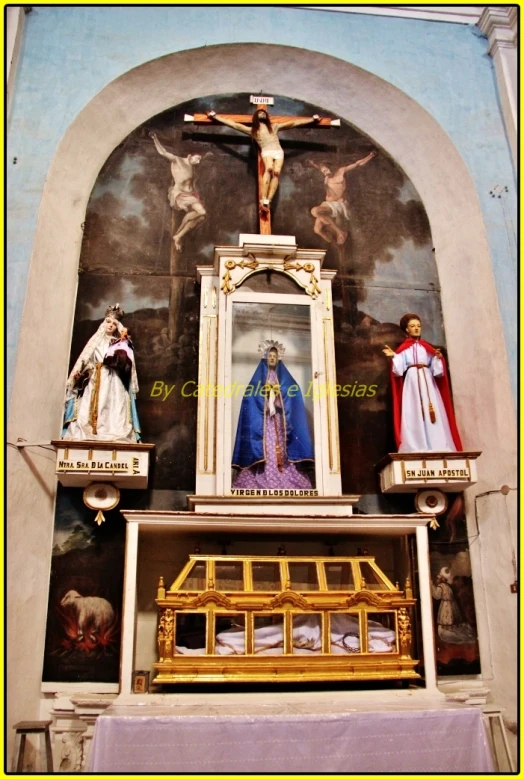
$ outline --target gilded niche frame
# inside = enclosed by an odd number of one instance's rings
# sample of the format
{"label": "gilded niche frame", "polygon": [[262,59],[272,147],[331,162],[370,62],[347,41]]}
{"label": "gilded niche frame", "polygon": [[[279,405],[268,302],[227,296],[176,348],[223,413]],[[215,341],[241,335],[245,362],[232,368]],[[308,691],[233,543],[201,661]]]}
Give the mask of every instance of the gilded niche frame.
{"label": "gilded niche frame", "polygon": [[[308,355],[300,356],[310,367],[310,376],[302,379],[302,393],[309,393],[311,432],[314,443],[314,485],[311,490],[303,490],[303,496],[341,496],[341,486],[331,285],[335,272],[321,270],[325,251],[297,249],[291,237],[283,236],[240,236],[240,247],[216,247],[214,267],[198,267],[201,284],[201,322],[199,352],[197,451],[197,496],[214,495],[234,497],[231,466],[235,432],[235,417],[238,413],[239,398],[230,396],[235,379],[234,354],[236,346],[235,311],[241,306],[265,307],[280,306],[299,307],[309,311]],[[258,362],[257,348],[260,342],[271,338],[285,345],[286,335],[274,321],[260,327],[250,346],[253,371]],[[251,291],[252,283],[256,275],[284,276],[290,281],[285,292]],[[299,357],[295,343],[291,343],[288,354],[296,362]],[[271,240],[273,244],[250,243],[263,238]],[[276,241],[289,241],[281,245]]]}

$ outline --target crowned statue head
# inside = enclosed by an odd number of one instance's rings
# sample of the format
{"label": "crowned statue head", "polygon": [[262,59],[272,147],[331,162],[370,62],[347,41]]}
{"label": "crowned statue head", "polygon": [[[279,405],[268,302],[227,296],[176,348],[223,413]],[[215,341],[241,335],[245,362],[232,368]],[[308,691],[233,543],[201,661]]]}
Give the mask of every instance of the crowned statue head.
{"label": "crowned statue head", "polygon": [[120,321],[125,314],[125,313],[120,307],[119,303],[108,306],[105,313],[104,325],[105,325],[104,331],[106,335],[115,337],[122,336],[123,333],[127,334],[127,332]]}
{"label": "crowned statue head", "polygon": [[285,347],[280,343],[271,339],[267,339],[259,344],[258,351],[261,359],[266,360],[269,368],[276,368],[277,364],[282,358],[285,352]]}
{"label": "crowned statue head", "polygon": [[105,317],[110,317],[116,320],[120,321],[125,314],[125,313],[120,307],[119,303],[108,306],[105,313]]}

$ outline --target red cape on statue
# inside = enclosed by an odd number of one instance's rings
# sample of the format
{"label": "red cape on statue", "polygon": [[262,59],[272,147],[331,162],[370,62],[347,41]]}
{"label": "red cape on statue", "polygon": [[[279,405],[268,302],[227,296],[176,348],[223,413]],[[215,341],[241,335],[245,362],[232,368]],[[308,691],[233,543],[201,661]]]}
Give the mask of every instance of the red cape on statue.
{"label": "red cape on statue", "polygon": [[[462,444],[455,418],[451,396],[450,387],[446,363],[442,357],[443,369],[443,376],[434,378],[441,395],[448,419],[450,429],[457,451],[462,451]],[[404,377],[394,375],[391,366],[391,382],[393,402],[394,431],[397,450],[399,449],[401,441],[402,398],[403,394]],[[430,344],[422,339],[416,339],[409,337],[396,349],[396,354],[401,353],[414,344],[418,343],[424,347],[428,353],[434,356],[437,350]]]}

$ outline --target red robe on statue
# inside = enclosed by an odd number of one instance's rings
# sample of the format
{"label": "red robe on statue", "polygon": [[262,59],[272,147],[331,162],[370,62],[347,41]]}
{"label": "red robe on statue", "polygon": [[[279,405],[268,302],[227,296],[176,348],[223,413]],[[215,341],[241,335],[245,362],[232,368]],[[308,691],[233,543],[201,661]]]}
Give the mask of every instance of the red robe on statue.
{"label": "red robe on statue", "polygon": [[[443,375],[434,379],[441,396],[447,416],[451,434],[457,451],[462,451],[462,444],[455,418],[451,396],[449,380],[446,363],[442,357],[443,371]],[[393,399],[394,432],[397,449],[401,446],[401,442],[402,402],[403,398],[404,376],[398,376],[393,373],[393,368],[391,368],[391,383]],[[398,355],[415,344],[420,344],[431,356],[435,356],[436,350],[432,345],[422,339],[415,339],[409,336],[397,349],[395,353]]]}

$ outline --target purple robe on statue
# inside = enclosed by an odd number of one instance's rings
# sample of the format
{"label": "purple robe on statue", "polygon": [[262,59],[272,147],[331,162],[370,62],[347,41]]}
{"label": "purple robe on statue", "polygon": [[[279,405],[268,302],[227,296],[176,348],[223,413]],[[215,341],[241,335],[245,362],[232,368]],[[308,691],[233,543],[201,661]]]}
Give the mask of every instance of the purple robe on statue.
{"label": "purple robe on statue", "polygon": [[[312,484],[310,478],[305,472],[299,471],[294,463],[290,462],[287,456],[282,403],[280,395],[276,395],[274,403],[276,412],[272,417],[267,409],[264,421],[265,453],[266,457],[265,462],[250,468],[244,468],[233,477],[232,487],[242,489],[312,489]],[[275,385],[280,384],[275,370],[270,370],[267,376],[267,383]],[[277,444],[279,444],[282,462],[282,471],[278,467]]]}

